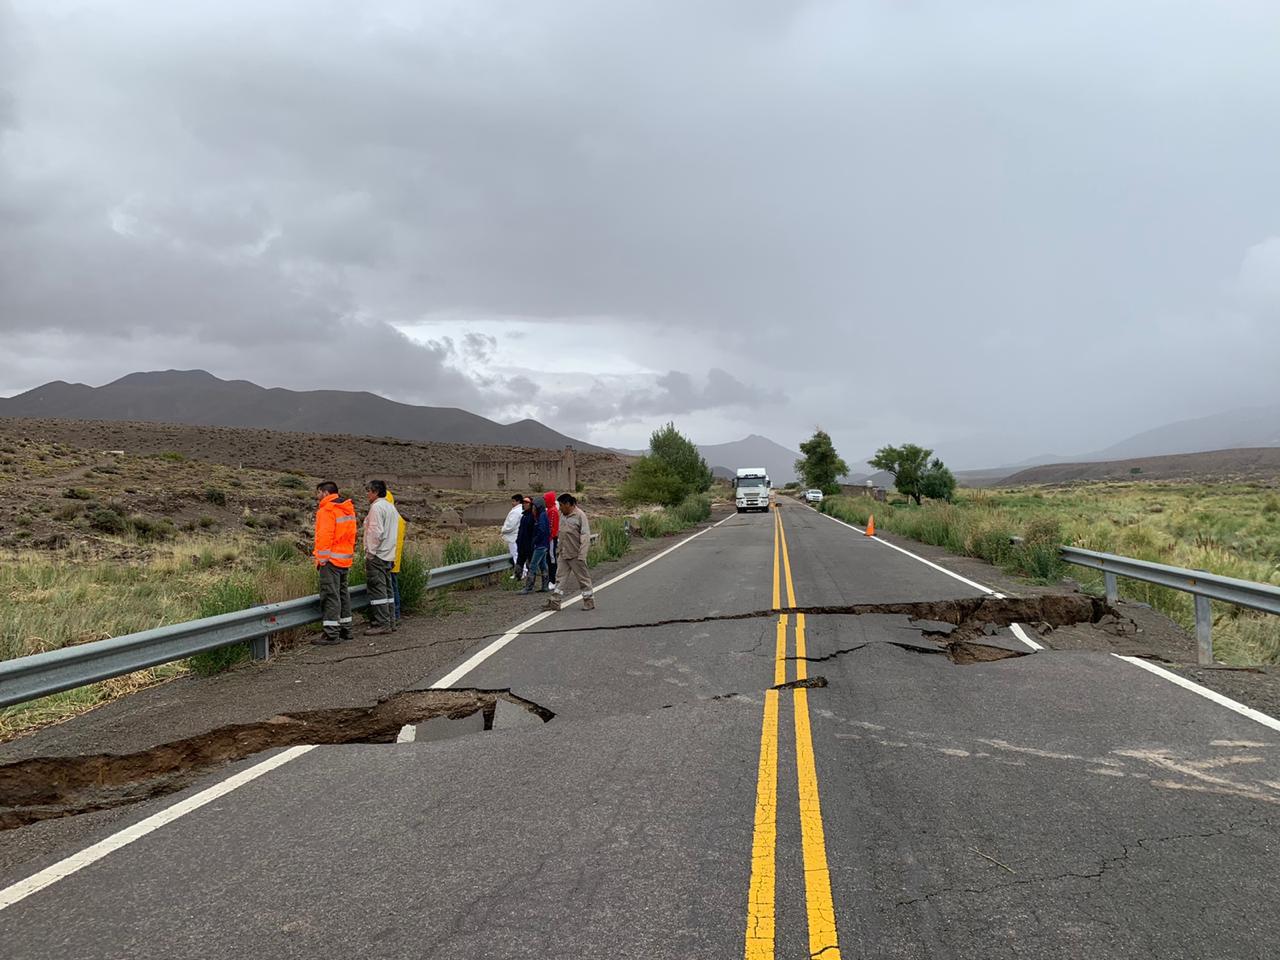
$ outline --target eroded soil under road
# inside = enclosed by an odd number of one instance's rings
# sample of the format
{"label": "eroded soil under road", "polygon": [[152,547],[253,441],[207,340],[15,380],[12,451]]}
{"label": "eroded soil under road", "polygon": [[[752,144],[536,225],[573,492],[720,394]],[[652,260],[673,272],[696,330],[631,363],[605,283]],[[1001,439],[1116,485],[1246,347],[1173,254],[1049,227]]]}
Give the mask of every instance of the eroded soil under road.
{"label": "eroded soil under road", "polygon": [[281,714],[259,723],[235,724],[130,754],[103,754],[34,758],[0,766],[0,829],[10,829],[41,821],[120,806],[178,791],[208,770],[267,750],[310,744],[391,743],[403,727],[442,717],[457,719],[483,712],[489,729],[498,698],[504,699],[548,722],[555,714],[506,690],[434,689],[401,692],[371,705]]}

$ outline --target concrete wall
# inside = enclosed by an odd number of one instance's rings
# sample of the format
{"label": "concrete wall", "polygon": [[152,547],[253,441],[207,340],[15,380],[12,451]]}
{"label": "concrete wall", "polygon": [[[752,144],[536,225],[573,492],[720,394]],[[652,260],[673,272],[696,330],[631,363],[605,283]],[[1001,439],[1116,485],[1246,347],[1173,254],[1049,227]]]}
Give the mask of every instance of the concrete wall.
{"label": "concrete wall", "polygon": [[470,490],[472,482],[470,475],[402,474],[372,473],[368,476],[351,479],[340,479],[336,481],[344,493],[358,493],[364,490],[365,484],[371,479],[381,479],[394,491],[398,488],[411,487],[418,488],[427,487],[452,490]]}
{"label": "concrete wall", "polygon": [[478,461],[471,464],[470,489],[533,493],[539,490],[553,490],[557,492],[574,492],[577,482],[576,463],[573,448],[566,448],[562,456],[557,458],[497,461]]}

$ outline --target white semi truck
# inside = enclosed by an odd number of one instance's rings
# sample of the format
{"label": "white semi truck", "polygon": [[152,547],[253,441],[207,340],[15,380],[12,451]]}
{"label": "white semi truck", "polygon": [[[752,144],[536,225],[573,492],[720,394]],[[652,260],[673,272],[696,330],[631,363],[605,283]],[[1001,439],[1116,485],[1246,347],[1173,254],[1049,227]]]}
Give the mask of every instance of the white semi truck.
{"label": "white semi truck", "polygon": [[735,497],[737,512],[741,513],[752,510],[769,511],[771,484],[765,467],[756,468],[738,468],[735,480]]}

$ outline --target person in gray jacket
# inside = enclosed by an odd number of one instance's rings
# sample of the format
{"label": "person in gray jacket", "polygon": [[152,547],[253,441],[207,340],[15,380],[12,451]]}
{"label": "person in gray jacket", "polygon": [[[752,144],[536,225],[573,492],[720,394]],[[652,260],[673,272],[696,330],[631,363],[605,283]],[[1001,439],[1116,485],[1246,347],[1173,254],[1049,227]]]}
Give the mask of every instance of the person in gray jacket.
{"label": "person in gray jacket", "polygon": [[[578,507],[575,496],[565,493],[558,498],[561,514],[559,540],[559,585],[568,593],[563,572],[567,571],[571,579],[581,588],[583,610],[595,609],[592,583],[587,564],[591,535],[589,523],[584,511]],[[547,609],[561,610],[561,601],[557,596],[547,603]]]}
{"label": "person in gray jacket", "polygon": [[365,520],[364,535],[366,578],[372,623],[371,628],[365,631],[365,636],[389,634],[394,630],[394,593],[392,587],[392,570],[394,566],[400,520],[400,516],[394,505],[386,499],[387,487],[383,480],[370,480],[366,487],[370,508]]}

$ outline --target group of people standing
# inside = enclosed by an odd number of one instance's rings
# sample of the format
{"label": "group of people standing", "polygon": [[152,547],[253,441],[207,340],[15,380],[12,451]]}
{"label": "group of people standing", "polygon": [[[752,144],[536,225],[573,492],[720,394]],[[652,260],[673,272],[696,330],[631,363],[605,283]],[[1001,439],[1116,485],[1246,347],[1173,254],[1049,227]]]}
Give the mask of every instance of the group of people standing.
{"label": "group of people standing", "polygon": [[[353,501],[340,496],[336,483],[326,481],[316,485],[315,496],[317,502],[313,554],[319,576],[323,635],[311,642],[324,645],[341,643],[351,639],[353,622],[348,583],[350,570],[354,561],[358,522]],[[366,486],[369,507],[364,526],[365,570],[372,623],[364,635],[389,634],[397,629],[400,615],[400,601],[398,580],[405,534],[405,522],[394,505],[394,499],[383,480],[370,480]]]}
{"label": "group of people standing", "polygon": [[540,592],[550,594],[547,609],[559,610],[565,592],[560,580],[561,574],[566,571],[581,589],[584,610],[595,609],[592,583],[587,565],[591,537],[588,519],[572,494],[561,494],[558,498],[554,492],[547,492],[538,497],[513,493],[511,498],[512,506],[502,526],[501,534],[510,551],[513,568],[513,579],[525,581],[520,594],[534,594],[539,575],[543,578]]}
{"label": "group of people standing", "polygon": [[[512,506],[502,528],[502,538],[509,545],[515,578],[525,580],[521,594],[533,594],[540,574],[542,578],[541,592],[550,594],[547,609],[559,610],[565,592],[558,579],[566,571],[581,590],[583,610],[595,609],[593,587],[587,564],[591,538],[589,521],[573,495],[549,492],[536,499],[518,494],[512,496]],[[358,521],[353,501],[342,497],[336,484],[328,480],[315,486],[316,510],[313,556],[319,575],[323,634],[313,644],[337,644],[352,639],[352,616],[348,579],[355,558]],[[366,636],[389,634],[398,628],[401,607],[398,580],[405,536],[405,523],[384,480],[370,480],[366,486],[369,509],[364,522],[365,569],[371,620]]]}

